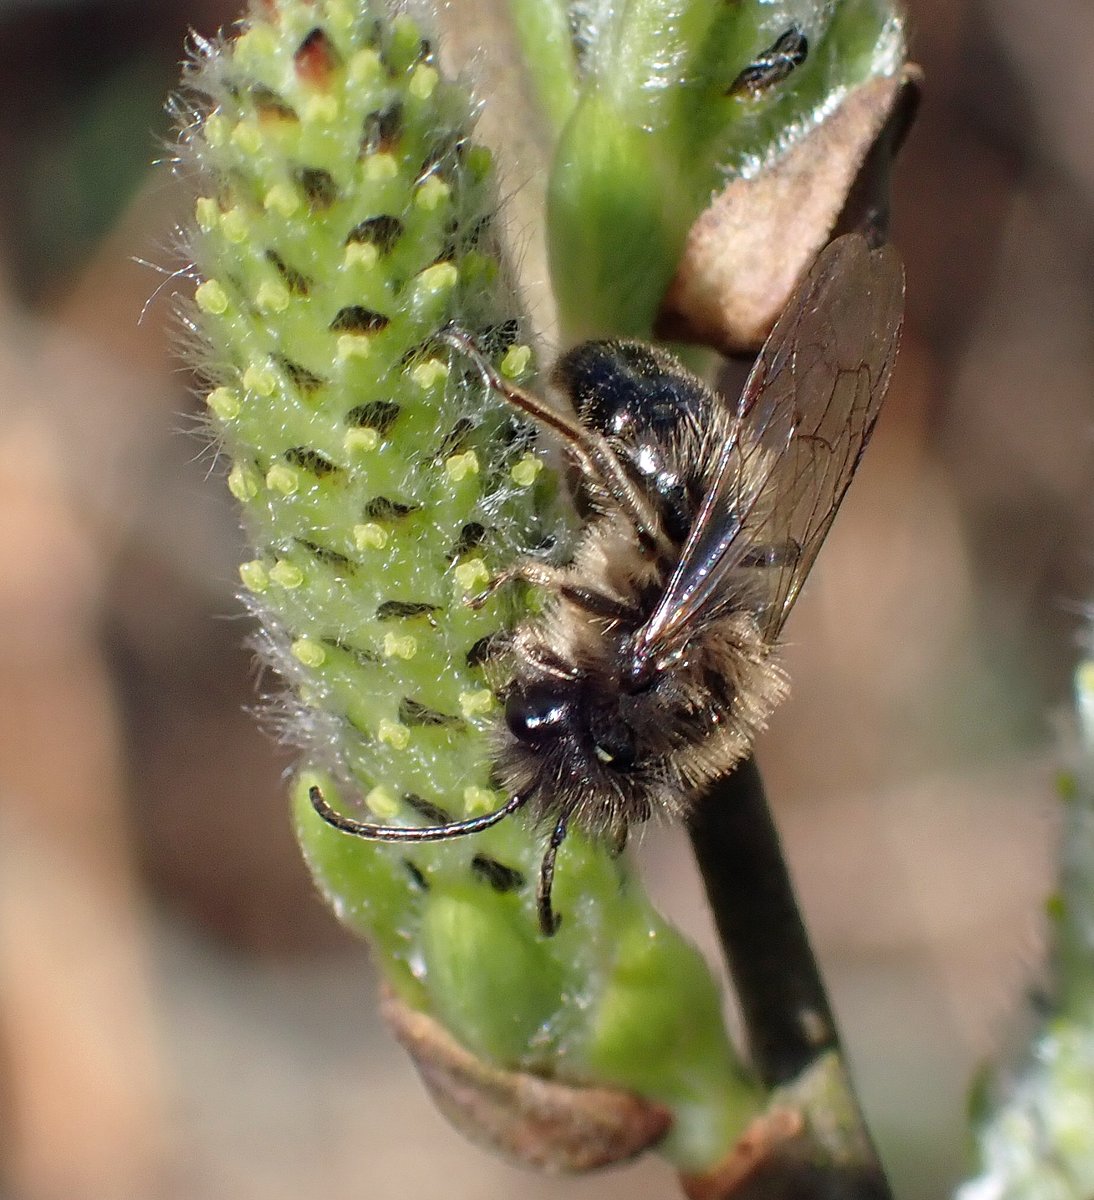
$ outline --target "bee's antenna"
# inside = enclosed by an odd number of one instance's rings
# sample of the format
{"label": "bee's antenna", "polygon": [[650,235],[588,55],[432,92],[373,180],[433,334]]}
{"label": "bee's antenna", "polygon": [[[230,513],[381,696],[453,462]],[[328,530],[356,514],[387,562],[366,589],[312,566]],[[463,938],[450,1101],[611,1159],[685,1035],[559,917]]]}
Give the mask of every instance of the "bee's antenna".
{"label": "bee's antenna", "polygon": [[666,538],[657,515],[649,500],[629,476],[607,440],[570,417],[556,410],[534,395],[505,379],[484,354],[472,336],[451,322],[435,335],[436,340],[467,356],[474,364],[487,388],[495,392],[511,405],[562,439],[570,449],[582,470],[610,495],[632,522],[641,540],[650,548],[666,546]]}
{"label": "bee's antenna", "polygon": [[472,834],[488,829],[521,808],[529,798],[525,793],[512,796],[497,810],[474,818],[430,826],[392,826],[372,824],[355,820],[337,812],[329,805],[318,786],[309,788],[309,798],[316,813],[328,824],[341,831],[370,841],[387,842],[424,842],[441,841]]}

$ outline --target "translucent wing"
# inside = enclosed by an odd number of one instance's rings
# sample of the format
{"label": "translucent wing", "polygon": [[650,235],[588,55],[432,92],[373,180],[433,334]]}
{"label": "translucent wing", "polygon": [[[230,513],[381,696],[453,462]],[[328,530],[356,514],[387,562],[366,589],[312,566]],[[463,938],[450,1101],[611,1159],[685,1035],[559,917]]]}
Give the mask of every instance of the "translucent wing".
{"label": "translucent wing", "polygon": [[872,252],[860,235],[846,235],[828,245],[798,288],[763,347],[742,394],[734,433],[718,454],[716,468],[674,572],[649,621],[638,634],[636,656],[650,662],[674,650],[687,640],[689,624],[709,618],[730,602],[753,609],[768,640],[777,637],[829,529],[873,429],[891,375],[902,323],[904,280],[900,258],[890,246]]}

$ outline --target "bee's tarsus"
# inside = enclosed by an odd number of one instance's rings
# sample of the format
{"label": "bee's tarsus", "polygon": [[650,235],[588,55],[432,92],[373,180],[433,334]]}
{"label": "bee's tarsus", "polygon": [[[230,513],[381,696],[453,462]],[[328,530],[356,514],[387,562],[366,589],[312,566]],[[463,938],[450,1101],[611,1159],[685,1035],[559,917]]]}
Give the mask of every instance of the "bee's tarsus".
{"label": "bee's tarsus", "polygon": [[564,814],[557,822],[549,840],[541,864],[539,882],[537,892],[537,906],[541,931],[547,937],[553,937],[557,932],[563,919],[553,910],[551,897],[558,849],[566,837],[568,817]]}

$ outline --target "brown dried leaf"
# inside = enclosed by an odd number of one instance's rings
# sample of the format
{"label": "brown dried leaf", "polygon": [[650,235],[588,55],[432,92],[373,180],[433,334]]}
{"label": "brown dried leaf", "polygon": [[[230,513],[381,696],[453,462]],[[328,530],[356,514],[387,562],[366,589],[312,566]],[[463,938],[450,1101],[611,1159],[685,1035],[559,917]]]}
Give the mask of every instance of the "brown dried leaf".
{"label": "brown dried leaf", "polygon": [[[786,304],[794,286],[832,235],[866,158],[889,121],[900,110],[915,106],[911,98],[919,82],[914,67],[900,76],[873,79],[852,90],[831,114],[797,143],[755,175],[733,179],[693,224],[676,274],[663,301],[656,331],[660,337],[709,345],[728,353],[755,353]],[[902,128],[911,116],[901,116]]]}
{"label": "brown dried leaf", "polygon": [[576,1087],[529,1074],[500,1069],[480,1060],[462,1046],[434,1019],[409,1007],[387,990],[382,999],[382,1012],[397,1039],[410,1054],[438,1109],[466,1137],[526,1166],[557,1173],[585,1171],[626,1161],[658,1141],[670,1126],[669,1111],[629,1093],[598,1087]]}

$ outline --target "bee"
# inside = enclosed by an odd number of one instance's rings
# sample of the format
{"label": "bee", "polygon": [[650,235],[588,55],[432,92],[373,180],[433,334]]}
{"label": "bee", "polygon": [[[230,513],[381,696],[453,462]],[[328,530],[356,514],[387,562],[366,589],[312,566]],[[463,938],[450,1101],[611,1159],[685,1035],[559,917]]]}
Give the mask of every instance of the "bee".
{"label": "bee", "polygon": [[547,590],[546,612],[517,626],[509,638],[512,673],[496,738],[496,775],[509,797],[498,810],[468,820],[418,827],[370,825],[337,813],[315,787],[309,793],[318,815],[340,830],[371,840],[409,842],[442,840],[477,833],[524,808],[548,834],[536,893],[540,928],[549,937],[560,925],[551,901],[556,855],[570,828],[620,844],[630,826],[656,816],[684,820],[704,788],[744,758],[787,686],[777,659],[777,639],[847,490],[874,427],[895,360],[903,313],[904,271],[893,247],[871,250],[862,236],[844,235],[827,246],[796,290],[765,343],[734,406],[665,351],[636,341],[591,341],[568,351],[553,368],[552,384],[572,402],[569,414],[502,378],[467,334],[449,328],[440,337],[473,360],[489,388],[561,442],[576,466],[575,505],[589,515],[567,566],[523,558],[492,580],[488,592],[519,579]]}

